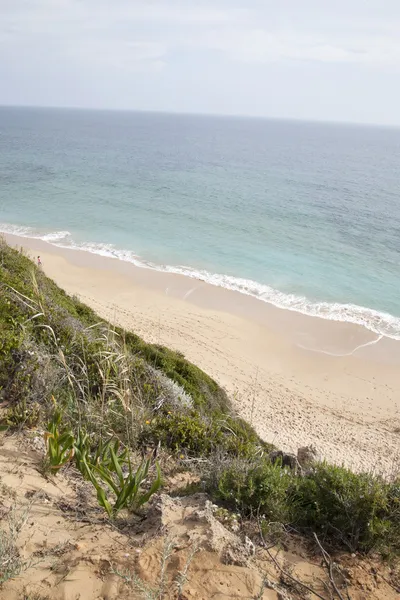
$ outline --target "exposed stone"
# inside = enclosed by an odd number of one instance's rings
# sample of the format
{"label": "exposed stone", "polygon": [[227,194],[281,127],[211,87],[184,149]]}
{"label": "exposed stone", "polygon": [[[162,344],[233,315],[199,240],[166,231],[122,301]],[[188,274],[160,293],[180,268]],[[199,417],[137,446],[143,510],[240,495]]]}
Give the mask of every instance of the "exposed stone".
{"label": "exposed stone", "polygon": [[315,463],[321,461],[321,456],[320,454],[314,445],[311,445],[299,448],[297,452],[297,460],[300,465],[303,469],[311,466]]}
{"label": "exposed stone", "polygon": [[247,555],[254,556],[255,554],[255,545],[246,535],[244,543],[246,551],[249,554]]}
{"label": "exposed stone", "polygon": [[270,460],[274,463],[280,461],[283,467],[288,467],[292,469],[298,469],[298,462],[297,457],[293,454],[289,453],[285,453],[281,450],[277,450],[270,453],[269,456]]}
{"label": "exposed stone", "polygon": [[292,597],[285,591],[283,590],[279,590],[281,591],[277,591],[277,599],[280,600],[292,600]]}
{"label": "exposed stone", "polygon": [[213,504],[204,497],[203,501],[199,503],[199,507],[184,518],[184,522],[193,521],[198,523],[196,529],[189,533],[190,542],[201,548],[218,553],[223,564],[240,566],[245,567],[250,565],[250,559],[255,553],[255,547],[252,541],[247,537],[243,541],[213,516]]}
{"label": "exposed stone", "polygon": [[266,588],[271,589],[275,591],[277,595],[277,600],[292,600],[292,596],[284,589],[278,584],[273,582],[269,579],[266,577],[264,577],[264,583]]}
{"label": "exposed stone", "polygon": [[243,549],[235,545],[226,545],[223,549],[220,555],[220,559],[222,564],[229,565],[244,567],[248,566],[248,557],[243,553]]}

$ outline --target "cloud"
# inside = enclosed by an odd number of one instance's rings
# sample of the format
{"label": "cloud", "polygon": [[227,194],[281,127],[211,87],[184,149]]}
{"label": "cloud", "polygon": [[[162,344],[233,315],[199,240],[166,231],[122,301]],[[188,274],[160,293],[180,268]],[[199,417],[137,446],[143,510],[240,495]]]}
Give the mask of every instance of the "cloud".
{"label": "cloud", "polygon": [[397,78],[400,67],[400,0],[336,0],[330,3],[319,0],[154,0],[0,0],[0,103],[147,109],[294,116],[298,118],[331,118],[397,122],[400,94]]}
{"label": "cloud", "polygon": [[82,61],[87,65],[107,71],[109,69],[116,69],[122,71],[154,70],[156,71],[162,69],[165,65],[165,57],[167,53],[167,48],[163,45],[155,42],[141,41],[111,40],[104,40],[99,42],[97,39],[90,38],[81,41],[78,45],[71,46],[64,52],[77,64],[82,65]]}
{"label": "cloud", "polygon": [[[310,0],[286,2],[284,10],[268,0],[262,4],[254,0],[235,2],[200,0],[196,3],[188,0],[68,0],[0,0],[0,43],[9,47],[16,46],[35,51],[33,47],[49,47],[61,58],[76,60],[76,56],[86,65],[104,60],[105,65],[132,68],[142,64],[147,66],[164,64],[169,53],[205,50],[223,55],[232,62],[259,64],[283,61],[305,61],[335,63],[351,63],[375,66],[380,65],[396,67],[400,64],[400,42],[396,20],[384,19],[381,14],[351,11],[348,4],[340,11],[341,0],[335,3],[335,11]],[[366,7],[358,0],[355,4]]]}
{"label": "cloud", "polygon": [[376,66],[400,66],[400,39],[380,36],[350,35],[345,37],[341,32],[335,35],[329,34],[303,33],[295,31],[268,31],[256,28],[245,30],[225,30],[222,35],[218,32],[209,32],[202,42],[205,47],[224,53],[233,60],[245,63],[264,63],[284,61],[308,61],[332,63],[349,63]]}
{"label": "cloud", "polygon": [[247,12],[243,9],[221,10],[207,3],[200,5],[170,1],[118,0],[0,0],[0,53],[7,54],[15,60],[24,56],[44,60],[46,51],[58,56],[60,61],[78,61],[82,67],[91,65],[131,70],[144,68],[159,69],[165,64],[164,60],[169,50],[182,49],[185,45],[183,39],[192,28],[197,32],[210,27],[219,27],[237,22]]}
{"label": "cloud", "polygon": [[32,0],[28,2],[21,0],[0,0],[0,29],[11,26],[15,32],[23,32],[27,34],[44,34],[54,31],[64,34],[72,29],[83,31],[94,30],[111,33],[121,27],[131,26],[135,28],[144,25],[183,26],[192,24],[198,27],[236,22],[248,11],[244,9],[225,10],[214,8],[209,3],[202,6],[187,3],[161,1],[156,3],[149,0]]}

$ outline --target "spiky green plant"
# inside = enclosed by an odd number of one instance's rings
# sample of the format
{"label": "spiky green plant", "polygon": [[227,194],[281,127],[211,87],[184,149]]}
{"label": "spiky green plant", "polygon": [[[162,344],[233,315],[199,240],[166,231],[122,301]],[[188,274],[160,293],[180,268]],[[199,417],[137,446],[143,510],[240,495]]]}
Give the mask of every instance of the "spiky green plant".
{"label": "spiky green plant", "polygon": [[[147,481],[151,464],[151,459],[143,460],[135,472],[128,454],[128,448],[123,448],[120,452],[121,442],[117,439],[111,438],[105,442],[100,442],[95,452],[91,454],[89,436],[85,431],[79,430],[74,446],[76,464],[82,475],[92,483],[96,490],[98,502],[106,511],[110,518],[115,518],[120,510],[126,508],[136,510],[148,502],[152,495],[157,492],[161,485],[161,473],[158,463],[156,463],[156,477],[148,490],[144,491],[143,486]],[[112,503],[105,489],[104,485],[115,498]]]}
{"label": "spiky green plant", "polygon": [[[112,447],[110,447],[110,451],[114,468],[110,469],[100,462],[95,465],[90,465],[86,462],[85,466],[90,480],[96,488],[98,502],[106,511],[110,518],[115,518],[120,510],[127,508],[134,510],[138,509],[149,501],[152,495],[158,491],[162,483],[160,467],[156,462],[156,477],[148,490],[144,492],[143,487],[148,477],[151,464],[151,459],[143,460],[135,472],[130,461],[128,461],[127,468],[127,474],[125,475]],[[100,482],[98,478],[106,485],[115,497],[115,501],[111,503],[107,494]]]}
{"label": "spiky green plant", "polygon": [[61,433],[62,410],[56,405],[54,398],[55,409],[51,418],[47,425],[47,429],[44,434],[47,451],[47,458],[50,470],[55,473],[66,464],[71,461],[74,455],[74,443],[75,439],[71,430],[67,430]]}

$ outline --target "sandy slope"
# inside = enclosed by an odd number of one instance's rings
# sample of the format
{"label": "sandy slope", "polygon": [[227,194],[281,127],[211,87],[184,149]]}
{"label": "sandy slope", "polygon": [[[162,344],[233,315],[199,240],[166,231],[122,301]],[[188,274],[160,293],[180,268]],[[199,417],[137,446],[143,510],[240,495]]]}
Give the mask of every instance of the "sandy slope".
{"label": "sandy slope", "polygon": [[253,423],[260,435],[286,450],[293,451],[299,446],[314,443],[326,459],[358,469],[372,469],[389,474],[398,468],[400,453],[400,342],[384,339],[359,326],[322,320],[279,309],[238,293],[220,289],[189,278],[137,268],[132,265],[82,252],[57,248],[41,241],[6,236],[10,243],[24,246],[34,255],[41,254],[44,271],[69,293],[77,295],[105,318],[133,330],[149,341],[161,343],[179,350],[223,385],[234,398],[239,413]]}
{"label": "sandy slope", "polygon": [[[80,475],[70,468],[54,477],[40,474],[43,440],[31,431],[20,436],[0,437],[0,527],[5,530],[12,519],[10,508],[15,507],[18,514],[25,516],[16,542],[20,557],[31,565],[17,577],[9,580],[0,588],[0,600],[136,600],[155,597],[140,593],[136,587],[125,584],[120,574],[135,573],[140,587],[149,586],[159,590],[161,557],[172,541],[174,545],[166,562],[165,593],[156,597],[162,600],[225,600],[236,598],[251,600],[298,600],[306,597],[302,588],[300,593],[286,592],[280,583],[279,573],[263,549],[247,543],[243,533],[234,533],[215,517],[211,505],[203,493],[178,499],[162,494],[155,498],[144,519],[130,516],[127,521],[112,525],[105,520],[103,512],[98,509],[90,485],[82,481]],[[354,557],[338,557],[348,580],[350,597],[354,600],[393,600],[399,596],[388,581],[392,576],[386,566]],[[326,581],[326,572],[320,567],[320,556],[309,556],[298,540],[293,540],[290,550],[274,550],[280,564],[293,570],[294,575],[326,597],[321,580]],[[177,577],[188,565],[188,574],[181,594],[177,594]],[[186,475],[182,473],[165,481],[170,487],[179,484],[177,479]],[[0,571],[10,563],[2,549]],[[269,584],[260,594],[265,575]],[[199,551],[192,555],[194,547]]]}

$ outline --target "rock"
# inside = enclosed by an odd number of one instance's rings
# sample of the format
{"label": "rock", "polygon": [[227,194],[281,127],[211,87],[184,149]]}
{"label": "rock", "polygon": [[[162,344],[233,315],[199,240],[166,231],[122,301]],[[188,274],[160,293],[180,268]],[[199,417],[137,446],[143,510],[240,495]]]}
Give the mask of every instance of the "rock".
{"label": "rock", "polygon": [[240,525],[236,519],[234,519],[231,524],[231,531],[234,533],[238,533],[240,530]]}
{"label": "rock", "polygon": [[298,469],[298,462],[297,457],[293,454],[289,453],[285,453],[282,451],[278,450],[270,453],[269,456],[271,462],[275,463],[280,460],[282,467],[289,467],[292,469]]}
{"label": "rock", "polygon": [[303,469],[309,467],[315,463],[321,460],[320,454],[314,445],[310,445],[303,447],[299,448],[297,452],[297,460],[300,465]]}
{"label": "rock", "polygon": [[264,583],[266,587],[266,588],[274,590],[276,592],[277,600],[293,600],[291,595],[284,589],[278,584],[273,582],[266,577],[264,577]]}
{"label": "rock", "polygon": [[222,564],[243,567],[249,567],[248,558],[243,551],[244,550],[237,545],[226,545],[223,549],[220,555],[220,559]]}
{"label": "rock", "polygon": [[249,555],[250,556],[254,556],[255,554],[255,547],[253,542],[246,536],[245,539],[244,543],[246,551]]}
{"label": "rock", "polygon": [[243,541],[218,520],[213,516],[213,506],[206,496],[202,497],[199,496],[199,502],[197,508],[184,517],[183,523],[196,522],[197,526],[190,531],[189,536],[189,540],[198,547],[218,554],[222,563],[228,565],[234,565],[244,567],[249,567],[251,563],[251,558],[255,553],[255,547],[251,540],[247,538]]}
{"label": "rock", "polygon": [[46,447],[43,435],[36,435],[32,440],[32,446],[37,450],[44,453],[46,451]]}
{"label": "rock", "polygon": [[183,508],[178,498],[172,498],[166,494],[163,493],[158,496],[154,496],[147,517],[147,521],[154,521],[157,527],[168,527],[178,519]]}
{"label": "rock", "polygon": [[341,569],[342,573],[347,580],[351,581],[354,577],[354,570],[348,567],[347,568],[343,568]]}
{"label": "rock", "polygon": [[251,540],[246,536],[243,544],[238,538],[229,540],[223,548],[220,557],[222,563],[228,565],[234,565],[244,567],[251,567],[251,559],[255,554],[256,551],[255,546]]}
{"label": "rock", "polygon": [[283,590],[279,590],[281,591],[277,591],[277,599],[280,600],[292,600],[292,597],[285,591]]}

